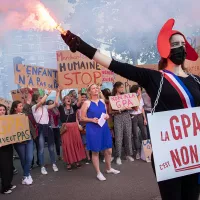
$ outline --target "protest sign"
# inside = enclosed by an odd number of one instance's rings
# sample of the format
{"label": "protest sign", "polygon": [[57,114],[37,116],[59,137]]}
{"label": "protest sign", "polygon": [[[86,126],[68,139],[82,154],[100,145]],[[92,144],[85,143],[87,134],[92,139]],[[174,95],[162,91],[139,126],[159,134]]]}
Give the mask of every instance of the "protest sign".
{"label": "protest sign", "polygon": [[15,83],[21,85],[19,86],[25,87],[29,86],[33,88],[54,89],[52,90],[54,90],[58,87],[57,80],[57,70],[55,69],[51,69],[42,67],[19,64],[17,65],[15,65],[14,74],[15,72]]}
{"label": "protest sign", "polygon": [[85,56],[78,52],[74,53],[70,51],[66,50],[67,51],[57,51],[57,59],[58,75],[59,85],[63,88],[79,88],[77,89],[83,88],[87,88],[91,83],[100,84],[102,83],[102,77],[101,68],[99,64],[94,61],[89,59]]}
{"label": "protest sign", "polygon": [[32,139],[31,138],[29,127],[28,117],[23,114],[17,114],[15,115],[10,115],[0,116],[0,147],[3,146],[10,144],[21,142],[28,140]]}
{"label": "protest sign", "polygon": [[152,147],[151,146],[151,140],[144,140],[142,141],[141,152],[141,159],[147,162],[151,162]]}
{"label": "protest sign", "polygon": [[[29,89],[27,88],[20,88],[22,89],[12,90],[11,93],[13,101],[21,101],[24,105],[27,101],[27,100],[29,93]],[[40,93],[39,92],[37,88],[32,88],[32,89],[34,93],[36,92]]]}
{"label": "protest sign", "polygon": [[2,104],[6,106],[8,110],[9,111],[11,107],[12,103],[13,102],[0,97],[0,104]]}
{"label": "protest sign", "polygon": [[110,96],[109,99],[111,106],[113,110],[122,110],[128,108],[135,107],[139,105],[139,102],[136,94],[134,93],[130,93],[121,95],[114,96]]}
{"label": "protest sign", "polygon": [[114,78],[115,76],[114,72],[111,71],[103,67],[101,67],[102,79],[102,83],[109,82],[115,83],[113,82],[115,82]]}
{"label": "protest sign", "polygon": [[158,112],[153,114],[148,114],[149,130],[150,128],[152,146],[154,157],[157,181],[161,181],[171,179],[178,177],[184,176],[195,173],[200,172],[200,147],[199,143],[200,139],[200,107],[193,108],[176,110],[162,112]]}
{"label": "protest sign", "polygon": [[200,59],[196,60],[198,61],[192,61],[186,60],[185,62],[185,66],[189,73],[200,76]]}

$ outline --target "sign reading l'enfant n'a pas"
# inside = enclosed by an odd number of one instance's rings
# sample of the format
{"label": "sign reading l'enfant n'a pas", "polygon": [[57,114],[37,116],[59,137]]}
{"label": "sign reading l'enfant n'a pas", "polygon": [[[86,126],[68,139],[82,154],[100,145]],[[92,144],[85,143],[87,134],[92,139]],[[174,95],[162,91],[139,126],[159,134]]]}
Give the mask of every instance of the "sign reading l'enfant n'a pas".
{"label": "sign reading l'enfant n'a pas", "polygon": [[153,114],[148,114],[148,120],[150,131],[155,164],[157,180],[158,182],[161,181],[196,173],[200,172],[200,107],[184,109],[162,112],[158,112]]}
{"label": "sign reading l'enfant n'a pas", "polygon": [[15,65],[14,69],[15,77],[15,83],[21,85],[19,86],[25,87],[29,86],[33,88],[51,89],[55,89],[58,87],[57,78],[57,70],[55,69],[46,68],[42,67],[28,65],[18,64],[19,65]]}

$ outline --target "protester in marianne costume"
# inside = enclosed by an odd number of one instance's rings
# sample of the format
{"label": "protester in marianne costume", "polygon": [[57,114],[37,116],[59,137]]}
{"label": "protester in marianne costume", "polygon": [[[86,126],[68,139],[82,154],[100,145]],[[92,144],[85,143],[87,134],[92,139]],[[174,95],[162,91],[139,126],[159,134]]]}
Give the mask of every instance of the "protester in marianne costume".
{"label": "protester in marianne costume", "polygon": [[[183,34],[178,31],[172,30],[175,20],[170,18],[166,23],[161,30],[158,36],[157,45],[161,59],[159,63],[159,69],[164,71],[156,71],[148,69],[135,67],[126,63],[121,63],[110,58],[102,54],[94,48],[90,46],[78,37],[69,31],[64,35],[61,36],[72,52],[80,51],[80,52],[89,58],[94,60],[103,66],[116,73],[128,79],[136,82],[146,90],[151,99],[154,112],[162,111],[166,111],[198,106],[200,105],[200,78],[197,76],[187,74],[184,70],[184,63],[185,59],[194,61],[198,59],[198,55],[188,42]],[[158,184],[160,191],[163,200],[198,200],[199,195],[198,178],[198,173],[190,175],[160,182]],[[176,86],[172,81],[173,78],[179,81]],[[180,93],[180,87],[184,90],[187,88],[184,94]],[[158,100],[158,104],[154,104],[155,100]],[[154,169],[154,162],[151,163]],[[158,93],[160,88],[161,93]],[[160,151],[161,155],[162,151]]]}

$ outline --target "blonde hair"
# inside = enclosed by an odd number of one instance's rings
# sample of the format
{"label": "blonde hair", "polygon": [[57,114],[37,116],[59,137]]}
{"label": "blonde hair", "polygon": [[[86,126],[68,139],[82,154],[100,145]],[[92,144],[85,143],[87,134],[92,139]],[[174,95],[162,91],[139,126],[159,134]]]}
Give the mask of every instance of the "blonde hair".
{"label": "blonde hair", "polygon": [[[90,84],[87,88],[87,93],[88,99],[91,99],[91,96],[89,92],[90,92],[92,86],[95,85],[98,87],[100,87],[100,84],[97,84],[94,83]],[[100,100],[102,97],[101,92],[99,95]]]}

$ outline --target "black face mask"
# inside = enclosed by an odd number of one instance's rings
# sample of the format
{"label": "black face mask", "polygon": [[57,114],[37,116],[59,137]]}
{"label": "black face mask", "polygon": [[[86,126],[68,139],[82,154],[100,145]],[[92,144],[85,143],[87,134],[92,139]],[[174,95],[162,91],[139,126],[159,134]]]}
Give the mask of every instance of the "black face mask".
{"label": "black face mask", "polygon": [[174,64],[179,65],[183,64],[184,61],[186,57],[186,52],[183,46],[177,48],[171,49],[169,60],[170,59]]}

